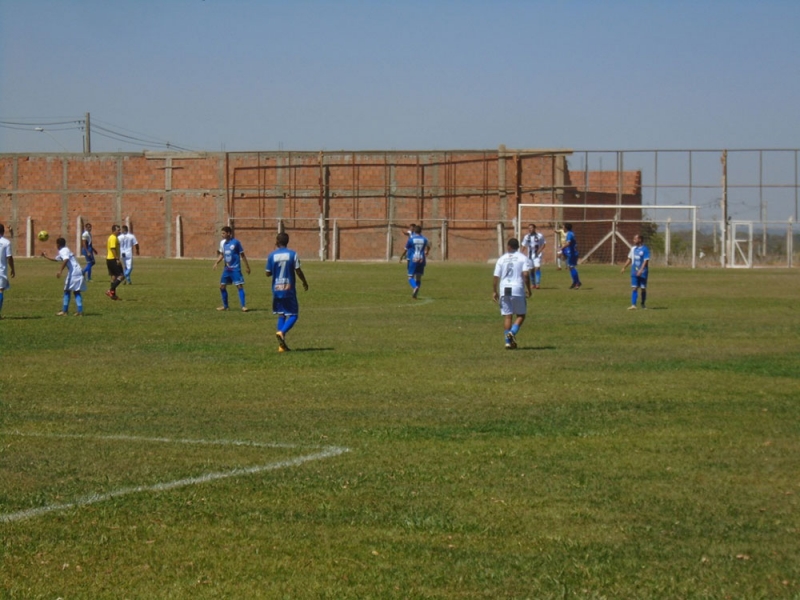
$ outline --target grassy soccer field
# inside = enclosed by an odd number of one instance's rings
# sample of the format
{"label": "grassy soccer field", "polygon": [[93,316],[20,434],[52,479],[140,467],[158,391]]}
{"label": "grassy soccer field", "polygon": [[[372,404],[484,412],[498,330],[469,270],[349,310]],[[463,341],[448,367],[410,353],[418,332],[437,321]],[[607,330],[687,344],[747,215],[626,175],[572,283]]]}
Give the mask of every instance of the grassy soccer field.
{"label": "grassy soccer field", "polygon": [[85,318],[58,317],[62,283],[52,262],[17,258],[17,277],[7,293],[0,333],[0,598],[33,598],[797,598],[800,593],[800,280],[796,271],[652,269],[647,311],[630,311],[629,276],[612,267],[583,266],[581,291],[568,291],[569,275],[547,266],[514,352],[504,350],[499,310],[491,301],[491,265],[430,264],[418,301],[412,301],[402,264],[304,263],[311,290],[300,294],[301,318],[287,339],[294,352],[278,354],[269,288],[260,259],[246,282],[248,314],[240,313],[234,289],[229,313],[219,313],[218,277],[210,261],[138,260],[132,286],[119,287],[120,303],[104,297],[107,279],[99,265],[85,298]]}

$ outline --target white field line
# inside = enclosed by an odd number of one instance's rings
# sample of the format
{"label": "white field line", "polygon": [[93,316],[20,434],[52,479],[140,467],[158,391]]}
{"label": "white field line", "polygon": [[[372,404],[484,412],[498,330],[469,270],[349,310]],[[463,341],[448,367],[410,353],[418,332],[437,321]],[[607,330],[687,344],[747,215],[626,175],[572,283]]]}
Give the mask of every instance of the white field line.
{"label": "white field line", "polygon": [[[136,493],[165,491],[225,479],[297,466],[307,462],[333,457],[348,452],[348,448],[331,446],[322,448],[318,452],[262,465],[240,468],[169,481],[146,486],[138,486],[123,488],[103,494],[90,494],[66,503],[53,504],[11,513],[0,514],[0,523],[19,521],[36,517],[49,513],[81,507]],[[228,445],[273,448],[296,448],[296,445],[262,443],[232,440],[221,440],[217,441],[158,438],[149,438],[130,436],[92,436],[61,434],[29,434],[13,432],[2,434],[36,437],[87,439],[99,439],[104,440],[211,445]]]}

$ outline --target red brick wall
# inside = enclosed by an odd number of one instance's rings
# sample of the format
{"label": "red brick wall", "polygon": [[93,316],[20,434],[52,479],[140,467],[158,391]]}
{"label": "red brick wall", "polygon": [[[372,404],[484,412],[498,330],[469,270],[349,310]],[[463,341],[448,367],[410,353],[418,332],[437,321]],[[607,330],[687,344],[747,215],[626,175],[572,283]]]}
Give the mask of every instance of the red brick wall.
{"label": "red brick wall", "polygon": [[[144,153],[0,155],[0,221],[15,231],[17,255],[22,255],[28,216],[33,218],[33,228],[65,236],[71,246],[75,242],[77,217],[93,223],[96,236],[103,241],[113,223],[122,224],[129,219],[144,256],[174,257],[178,217],[183,235],[179,254],[187,257],[214,258],[220,237],[220,228],[231,221],[251,260],[263,257],[272,249],[279,225],[291,234],[291,245],[306,259],[319,259],[319,217],[326,212],[326,258],[383,260],[387,253],[387,232],[391,230],[391,254],[398,257],[406,241],[403,233],[411,222],[420,224],[433,246],[432,256],[438,258],[443,254],[442,223],[447,222],[446,250],[448,260],[485,261],[497,255],[497,223],[503,223],[507,237],[520,202],[554,202],[560,185],[583,186],[585,173],[568,174],[562,155],[521,154],[501,151],[416,152],[250,153]],[[588,189],[580,192],[591,203],[616,197],[618,173],[590,172]],[[623,173],[623,202],[640,203],[639,172]],[[333,236],[334,219],[338,229],[338,239]]]}

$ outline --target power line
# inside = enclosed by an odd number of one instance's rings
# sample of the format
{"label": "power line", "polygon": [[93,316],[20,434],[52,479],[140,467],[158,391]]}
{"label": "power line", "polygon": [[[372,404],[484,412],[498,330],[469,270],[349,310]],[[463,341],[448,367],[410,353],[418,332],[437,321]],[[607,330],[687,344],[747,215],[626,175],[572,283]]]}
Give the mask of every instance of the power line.
{"label": "power line", "polygon": [[[150,148],[164,148],[190,152],[194,149],[110,123],[94,118],[90,127],[89,135],[93,134],[126,144],[144,146]],[[27,117],[25,118],[0,118],[0,128],[22,131],[64,131],[75,130],[86,131],[86,118],[56,117]]]}

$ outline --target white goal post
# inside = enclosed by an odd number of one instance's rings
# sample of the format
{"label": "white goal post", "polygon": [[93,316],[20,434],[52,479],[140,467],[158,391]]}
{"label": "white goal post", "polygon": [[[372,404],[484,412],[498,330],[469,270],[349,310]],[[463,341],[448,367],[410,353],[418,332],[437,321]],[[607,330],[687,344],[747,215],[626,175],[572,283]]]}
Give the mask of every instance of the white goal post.
{"label": "white goal post", "polygon": [[[621,204],[540,204],[519,204],[515,227],[519,239],[527,232],[528,224],[536,224],[538,233],[543,233],[548,241],[554,241],[553,257],[560,246],[561,236],[559,232],[565,223],[571,223],[578,242],[581,262],[589,261],[610,264],[624,261],[632,244],[634,234],[642,234],[646,244],[650,246],[652,239],[658,237],[659,253],[663,253],[665,263],[669,265],[680,242],[684,245],[685,259],[690,259],[691,268],[696,268],[697,246],[697,205],[661,205],[653,206]],[[683,240],[690,235],[690,250]],[[675,230],[681,231],[682,237],[675,236]],[[673,237],[676,243],[673,249]]]}

